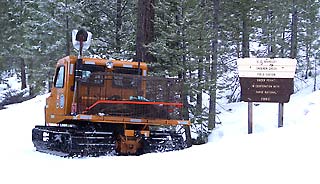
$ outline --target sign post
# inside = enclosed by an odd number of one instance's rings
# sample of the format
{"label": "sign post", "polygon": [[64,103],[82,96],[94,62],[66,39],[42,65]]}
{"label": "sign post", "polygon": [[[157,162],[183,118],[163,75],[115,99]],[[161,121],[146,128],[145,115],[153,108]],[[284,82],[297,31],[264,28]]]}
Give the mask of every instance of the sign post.
{"label": "sign post", "polygon": [[248,134],[252,133],[252,102],[270,102],[279,103],[278,118],[278,127],[283,127],[283,109],[284,103],[289,102],[290,96],[294,91],[294,85],[293,78],[294,78],[297,61],[295,59],[283,58],[241,58],[237,60],[237,61],[241,90],[241,100],[247,102],[248,102]]}
{"label": "sign post", "polygon": [[251,134],[252,133],[253,119],[253,107],[252,102],[248,102],[248,134]]}
{"label": "sign post", "polygon": [[283,111],[284,103],[279,103],[278,112],[278,128],[283,127]]}

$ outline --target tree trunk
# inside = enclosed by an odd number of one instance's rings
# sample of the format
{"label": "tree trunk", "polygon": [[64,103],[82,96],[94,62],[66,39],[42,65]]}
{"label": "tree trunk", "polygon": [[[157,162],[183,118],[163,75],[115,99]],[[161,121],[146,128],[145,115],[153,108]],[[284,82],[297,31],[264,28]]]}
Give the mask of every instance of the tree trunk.
{"label": "tree trunk", "polygon": [[50,94],[51,91],[51,89],[53,86],[52,76],[49,71],[49,74],[47,78],[48,80],[48,91]]}
{"label": "tree trunk", "polygon": [[[66,56],[69,56],[70,54],[71,49],[70,46],[70,40],[71,42],[70,34],[71,34],[69,30],[69,17],[68,15],[69,11],[66,11],[65,14],[66,18],[65,16],[66,20]],[[65,8],[68,9],[68,2],[69,1],[65,0]]]}
{"label": "tree trunk", "polygon": [[290,58],[296,58],[297,56],[297,44],[298,44],[297,40],[298,24],[298,14],[296,6],[297,6],[297,2],[298,1],[294,0],[292,2],[292,14],[291,31],[291,45],[290,54]]}
{"label": "tree trunk", "polygon": [[20,59],[21,79],[21,90],[26,89],[27,87],[27,80],[26,82],[27,78],[26,75],[25,62],[23,58]]}
{"label": "tree trunk", "polygon": [[154,0],[138,0],[137,26],[136,39],[136,60],[152,62],[154,62],[154,57],[150,54],[148,52],[148,48],[147,50],[146,45],[152,42],[154,37],[154,18],[155,14],[154,9]]}
{"label": "tree trunk", "polygon": [[213,34],[212,41],[212,62],[210,68],[210,83],[209,92],[210,96],[209,105],[209,110],[208,127],[209,131],[214,129],[216,120],[215,121],[216,111],[216,86],[217,72],[218,52],[218,46],[217,48],[218,42],[219,22],[219,18],[220,0],[213,0],[213,17],[212,30]]}
{"label": "tree trunk", "polygon": [[117,0],[116,9],[117,7],[116,18],[116,28],[115,43],[116,45],[115,46],[116,52],[120,53],[121,49],[121,36],[122,20],[122,0]]}
{"label": "tree trunk", "polygon": [[314,60],[314,84],[313,91],[314,91],[318,90],[316,89],[317,83],[317,62],[316,61],[318,60]]}
{"label": "tree trunk", "polygon": [[285,26],[283,29],[282,35],[282,39],[281,37],[282,41],[280,52],[280,57],[285,57],[285,47],[283,43],[285,43],[285,33],[286,35],[285,30]]}
{"label": "tree trunk", "polygon": [[235,31],[235,35],[236,33],[235,38],[237,42],[236,48],[237,58],[240,58],[241,56],[241,40],[239,39],[240,37],[240,33],[241,32]]}
{"label": "tree trunk", "polygon": [[[196,115],[198,119],[201,118],[202,112],[203,111],[202,106],[202,94],[203,88],[202,81],[203,83],[204,67],[203,62],[204,57],[202,56],[198,56],[200,57],[198,60],[198,77],[197,86],[196,103]],[[203,10],[205,8],[206,4],[207,3],[203,0],[202,0],[200,6]],[[201,32],[200,31],[199,40],[202,43],[203,39],[204,40]],[[203,50],[202,44],[199,45],[199,46],[200,51],[201,50]]]}
{"label": "tree trunk", "polygon": [[203,59],[199,59],[198,64],[198,81],[196,101],[196,112],[197,116],[201,115],[202,113],[202,93],[203,85],[202,87],[203,75]]}
{"label": "tree trunk", "polygon": [[[268,57],[274,58],[276,54],[276,34],[278,34],[273,31],[269,31],[270,35],[269,33],[269,42]],[[274,18],[273,11],[269,10],[268,13],[269,20],[269,24],[274,25]]]}
{"label": "tree trunk", "polygon": [[310,48],[309,50],[310,46],[308,42],[306,45],[306,66],[305,75],[305,79],[308,79],[309,76],[310,62],[309,52]]}
{"label": "tree trunk", "polygon": [[245,11],[243,12],[242,13],[242,56],[243,58],[248,57],[250,57],[249,46],[249,37],[250,33],[248,24],[249,22],[248,18],[247,18],[248,16],[246,11]]}
{"label": "tree trunk", "polygon": [[29,72],[28,73],[28,78],[29,92],[29,96],[34,96],[35,94],[35,85],[32,81],[34,80],[34,71],[33,73],[34,69],[34,62],[32,59],[28,65]]}

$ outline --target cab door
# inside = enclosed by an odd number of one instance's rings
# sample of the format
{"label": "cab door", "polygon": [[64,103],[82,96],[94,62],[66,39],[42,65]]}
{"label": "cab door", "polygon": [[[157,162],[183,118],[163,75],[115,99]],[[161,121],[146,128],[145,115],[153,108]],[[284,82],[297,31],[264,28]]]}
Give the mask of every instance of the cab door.
{"label": "cab door", "polygon": [[58,123],[63,120],[63,116],[65,115],[66,101],[66,73],[67,69],[66,65],[62,64],[57,66],[54,79],[53,87],[52,87],[50,96],[47,98],[46,103],[45,115],[46,117],[46,124],[49,123]]}

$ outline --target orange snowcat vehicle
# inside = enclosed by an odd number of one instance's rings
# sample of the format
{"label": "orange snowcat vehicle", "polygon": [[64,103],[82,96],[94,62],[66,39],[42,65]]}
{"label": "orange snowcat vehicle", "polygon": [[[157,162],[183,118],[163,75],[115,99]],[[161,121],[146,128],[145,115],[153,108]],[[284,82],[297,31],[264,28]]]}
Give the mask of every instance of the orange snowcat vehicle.
{"label": "orange snowcat vehicle", "polygon": [[46,99],[45,112],[45,125],[36,125],[32,131],[32,141],[37,151],[68,157],[81,156],[122,155],[139,155],[145,153],[178,150],[188,147],[188,140],[190,121],[182,118],[182,114],[184,110],[182,102],[183,88],[182,82],[176,78],[164,78],[147,76],[147,65],[143,62],[137,62],[88,58],[82,57],[82,51],[89,40],[87,31],[81,30],[72,32],[75,47],[79,49],[79,56],[68,56],[58,60],[50,96]]}

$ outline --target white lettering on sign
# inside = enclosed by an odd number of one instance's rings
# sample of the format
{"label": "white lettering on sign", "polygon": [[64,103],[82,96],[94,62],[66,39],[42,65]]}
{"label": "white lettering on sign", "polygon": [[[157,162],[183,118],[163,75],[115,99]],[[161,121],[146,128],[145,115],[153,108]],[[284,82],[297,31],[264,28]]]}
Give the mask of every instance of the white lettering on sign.
{"label": "white lettering on sign", "polygon": [[260,99],[263,103],[264,101],[267,102],[271,100],[271,98],[269,97],[261,97]]}
{"label": "white lettering on sign", "polygon": [[241,58],[237,60],[238,69],[239,73],[239,77],[258,78],[294,78],[296,67],[297,62],[296,59],[284,58]]}

